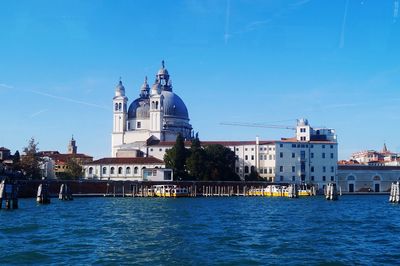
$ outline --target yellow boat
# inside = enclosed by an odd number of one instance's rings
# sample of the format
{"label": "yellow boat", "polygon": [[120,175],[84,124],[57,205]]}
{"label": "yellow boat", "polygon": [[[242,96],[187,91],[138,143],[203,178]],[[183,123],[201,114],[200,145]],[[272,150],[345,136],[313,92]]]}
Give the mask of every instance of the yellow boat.
{"label": "yellow boat", "polygon": [[274,197],[287,197],[288,195],[287,187],[286,186],[274,185],[269,185],[263,189],[263,196]]}
{"label": "yellow boat", "polygon": [[157,185],[153,187],[154,189],[154,196],[159,197],[188,197],[189,195],[187,188],[180,187],[175,185]]}

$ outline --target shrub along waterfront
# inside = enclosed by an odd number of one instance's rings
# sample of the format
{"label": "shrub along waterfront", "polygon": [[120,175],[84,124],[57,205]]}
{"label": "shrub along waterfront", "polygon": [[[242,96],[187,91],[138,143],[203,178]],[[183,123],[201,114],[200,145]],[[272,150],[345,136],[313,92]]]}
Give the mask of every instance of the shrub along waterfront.
{"label": "shrub along waterfront", "polygon": [[220,144],[207,145],[206,147],[201,147],[201,143],[197,135],[192,141],[190,149],[186,149],[184,145],[184,140],[180,133],[177,137],[175,145],[165,153],[164,159],[167,168],[172,168],[174,171],[175,180],[187,180],[210,181],[240,181],[240,177],[235,172],[235,162],[236,158],[234,152]]}

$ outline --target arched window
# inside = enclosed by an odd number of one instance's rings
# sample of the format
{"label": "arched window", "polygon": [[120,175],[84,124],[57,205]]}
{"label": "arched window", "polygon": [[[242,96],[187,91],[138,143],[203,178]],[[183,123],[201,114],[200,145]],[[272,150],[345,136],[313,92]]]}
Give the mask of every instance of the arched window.
{"label": "arched window", "polygon": [[119,110],[118,109],[118,103],[115,103],[115,111]]}
{"label": "arched window", "polygon": [[93,167],[89,167],[89,175],[93,174]]}
{"label": "arched window", "polygon": [[115,169],[116,168],[112,167],[110,169],[110,174],[115,174]]}
{"label": "arched window", "polygon": [[155,103],[156,102],[152,101],[151,106],[152,109],[156,108],[155,107]]}
{"label": "arched window", "polygon": [[251,172],[255,172],[255,167],[253,166],[251,166]]}
{"label": "arched window", "polygon": [[122,104],[120,102],[118,107],[119,111],[121,111],[122,107]]}
{"label": "arched window", "polygon": [[158,101],[156,101],[155,104],[155,108],[158,109]]}
{"label": "arched window", "polygon": [[245,173],[249,173],[249,167],[247,166],[245,166],[244,171]]}
{"label": "arched window", "polygon": [[126,174],[131,174],[131,169],[132,168],[128,167],[126,169]]}
{"label": "arched window", "polygon": [[108,168],[104,167],[102,169],[102,174],[107,174],[107,169]]}
{"label": "arched window", "polygon": [[124,168],[120,167],[118,169],[118,174],[122,174],[122,169]]}
{"label": "arched window", "polygon": [[347,177],[347,181],[354,181],[355,179],[355,177],[351,175]]}
{"label": "arched window", "polygon": [[138,167],[134,167],[134,174],[137,174],[138,172]]}
{"label": "arched window", "polygon": [[146,169],[147,168],[143,166],[142,169]]}

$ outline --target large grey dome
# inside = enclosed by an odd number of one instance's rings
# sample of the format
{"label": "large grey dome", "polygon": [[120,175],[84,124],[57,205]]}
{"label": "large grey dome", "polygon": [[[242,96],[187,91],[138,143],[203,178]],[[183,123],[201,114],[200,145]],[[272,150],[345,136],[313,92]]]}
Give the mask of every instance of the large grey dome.
{"label": "large grey dome", "polygon": [[186,106],[180,97],[174,93],[170,91],[162,91],[162,93],[161,93],[164,97],[163,102],[164,112],[164,116],[171,116],[179,118],[188,119],[189,119],[188,112]]}
{"label": "large grey dome", "polygon": [[[178,118],[185,119],[189,120],[188,112],[186,106],[183,101],[179,96],[174,93],[170,91],[162,91],[161,93],[163,97],[163,108],[165,117],[173,117]],[[139,118],[149,118],[149,99],[138,98],[131,103],[128,110],[128,119]]]}

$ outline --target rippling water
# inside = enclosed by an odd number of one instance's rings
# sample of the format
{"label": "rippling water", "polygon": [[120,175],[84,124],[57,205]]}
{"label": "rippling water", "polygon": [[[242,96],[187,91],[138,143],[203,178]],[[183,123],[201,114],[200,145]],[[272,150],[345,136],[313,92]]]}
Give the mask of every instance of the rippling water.
{"label": "rippling water", "polygon": [[175,199],[139,198],[77,198],[71,202],[64,202],[53,199],[51,205],[37,205],[33,198],[20,200],[20,209],[12,211],[0,210],[0,264],[66,264],[70,265],[79,264],[113,265],[128,264],[227,264],[232,265],[287,264],[300,265],[396,264],[400,264],[400,206],[388,204],[388,196],[342,196],[338,202],[329,202],[320,197],[306,198],[302,199],[233,197],[229,198],[197,198]]}

